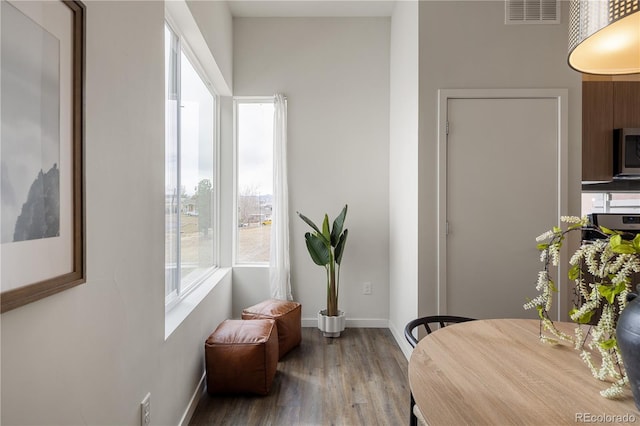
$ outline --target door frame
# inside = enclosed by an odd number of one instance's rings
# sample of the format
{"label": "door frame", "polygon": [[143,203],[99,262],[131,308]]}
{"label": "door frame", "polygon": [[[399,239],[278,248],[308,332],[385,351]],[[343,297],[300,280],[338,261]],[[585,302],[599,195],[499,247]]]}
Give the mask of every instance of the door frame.
{"label": "door frame", "polygon": [[[436,289],[437,297],[437,314],[446,314],[447,300],[447,159],[447,142],[448,100],[453,99],[553,99],[557,101],[558,121],[558,153],[557,162],[558,168],[557,197],[557,226],[560,226],[560,216],[567,215],[568,207],[568,89],[559,88],[555,89],[438,89],[437,170],[437,281]],[[569,291],[565,283],[567,270],[566,263],[559,262],[556,272],[558,277],[564,277],[557,280],[559,291],[554,301],[555,305],[554,311],[557,317],[552,319],[560,320],[568,315],[568,301]],[[565,244],[561,250],[561,258],[566,259],[568,251]],[[532,296],[536,288],[532,287]],[[535,276],[530,280],[535,283]]]}

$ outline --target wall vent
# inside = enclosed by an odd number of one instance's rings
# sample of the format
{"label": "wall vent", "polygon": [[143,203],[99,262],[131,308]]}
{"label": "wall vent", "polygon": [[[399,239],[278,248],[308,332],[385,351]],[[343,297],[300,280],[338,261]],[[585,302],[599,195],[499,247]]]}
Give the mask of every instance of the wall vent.
{"label": "wall vent", "polygon": [[505,24],[560,24],[560,0],[505,0]]}

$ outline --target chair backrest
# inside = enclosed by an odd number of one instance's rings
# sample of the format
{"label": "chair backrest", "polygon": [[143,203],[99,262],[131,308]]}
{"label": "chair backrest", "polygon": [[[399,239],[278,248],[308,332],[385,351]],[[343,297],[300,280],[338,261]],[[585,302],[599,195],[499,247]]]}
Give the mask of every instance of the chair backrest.
{"label": "chair backrest", "polygon": [[410,321],[405,327],[404,331],[405,337],[413,348],[417,345],[418,341],[413,334],[413,330],[419,326],[423,326],[427,334],[429,334],[433,331],[431,326],[439,325],[441,328],[450,324],[471,321],[475,319],[466,317],[443,315],[436,315],[434,316],[429,316],[423,317]]}

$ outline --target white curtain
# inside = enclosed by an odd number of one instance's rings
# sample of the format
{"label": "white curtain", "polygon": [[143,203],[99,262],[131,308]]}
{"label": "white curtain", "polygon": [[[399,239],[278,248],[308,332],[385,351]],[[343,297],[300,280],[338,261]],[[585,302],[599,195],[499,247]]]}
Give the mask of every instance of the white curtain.
{"label": "white curtain", "polygon": [[273,154],[274,186],[271,235],[270,258],[270,289],[272,298],[284,300],[293,300],[291,292],[290,277],[289,234],[288,199],[287,170],[287,100],[282,94],[275,94],[274,99],[275,106],[274,119],[274,137]]}

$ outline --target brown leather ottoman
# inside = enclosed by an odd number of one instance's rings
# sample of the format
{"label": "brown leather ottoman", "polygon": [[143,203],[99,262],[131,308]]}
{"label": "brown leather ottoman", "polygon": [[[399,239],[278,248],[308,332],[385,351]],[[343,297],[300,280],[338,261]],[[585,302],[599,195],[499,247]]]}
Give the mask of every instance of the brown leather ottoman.
{"label": "brown leather ottoman", "polygon": [[264,395],[268,394],[276,373],[278,357],[277,327],[275,321],[270,319],[247,320],[226,320],[221,323],[205,342],[205,354],[207,391],[210,395],[225,393],[241,394],[250,393]]}
{"label": "brown leather ottoman", "polygon": [[270,299],[250,307],[243,310],[242,315],[243,320],[266,318],[275,320],[277,325],[279,349],[279,360],[292,349],[301,343],[301,307],[300,303],[290,301]]}

